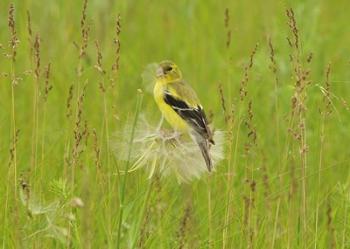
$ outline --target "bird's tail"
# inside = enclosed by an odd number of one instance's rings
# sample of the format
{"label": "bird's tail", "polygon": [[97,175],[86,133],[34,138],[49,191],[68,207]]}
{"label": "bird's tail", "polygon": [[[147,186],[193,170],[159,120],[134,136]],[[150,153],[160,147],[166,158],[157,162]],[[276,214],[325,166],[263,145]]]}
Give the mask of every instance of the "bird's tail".
{"label": "bird's tail", "polygon": [[203,157],[205,161],[208,171],[211,172],[212,168],[212,160],[209,151],[209,144],[207,140],[202,138],[203,139],[199,140],[197,138],[197,142],[201,151]]}

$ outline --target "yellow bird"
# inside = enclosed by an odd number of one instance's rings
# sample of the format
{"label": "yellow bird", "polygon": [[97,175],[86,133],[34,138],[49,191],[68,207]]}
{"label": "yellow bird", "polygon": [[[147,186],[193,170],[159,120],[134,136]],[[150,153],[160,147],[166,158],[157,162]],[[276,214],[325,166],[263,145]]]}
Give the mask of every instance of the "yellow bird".
{"label": "yellow bird", "polygon": [[156,81],[153,92],[155,100],[163,116],[172,127],[177,131],[184,133],[189,133],[196,141],[200,149],[203,156],[209,172],[212,170],[212,160],[209,152],[211,144],[214,144],[211,131],[208,125],[208,122],[205,113],[195,92],[183,79],[181,72],[177,65],[170,61],[164,61],[159,64],[156,73]]}

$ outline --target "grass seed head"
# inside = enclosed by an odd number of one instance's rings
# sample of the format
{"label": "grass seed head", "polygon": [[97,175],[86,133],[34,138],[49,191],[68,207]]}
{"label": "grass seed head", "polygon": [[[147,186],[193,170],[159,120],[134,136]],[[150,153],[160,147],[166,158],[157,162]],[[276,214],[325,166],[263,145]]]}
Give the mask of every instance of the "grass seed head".
{"label": "grass seed head", "polygon": [[39,34],[36,34],[34,44],[34,48],[35,64],[35,68],[34,72],[36,79],[39,79],[40,75],[40,68],[41,64],[40,53],[40,38]]}
{"label": "grass seed head", "polygon": [[11,55],[10,56],[13,62],[16,60],[17,51],[16,49],[19,42],[17,35],[16,29],[15,25],[16,25],[15,21],[15,17],[14,15],[15,9],[13,4],[10,4],[8,12],[8,25],[10,33],[10,38],[9,42],[11,51]]}
{"label": "grass seed head", "polygon": [[50,62],[45,69],[45,78],[44,95],[44,100],[46,103],[48,96],[49,92],[51,91],[53,87],[50,83],[51,64]]}
{"label": "grass seed head", "polygon": [[120,41],[121,23],[121,17],[119,13],[116,20],[115,35],[114,41],[115,49],[115,60],[112,66],[112,71],[114,71],[116,75],[118,74],[120,65],[120,51],[121,45]]}

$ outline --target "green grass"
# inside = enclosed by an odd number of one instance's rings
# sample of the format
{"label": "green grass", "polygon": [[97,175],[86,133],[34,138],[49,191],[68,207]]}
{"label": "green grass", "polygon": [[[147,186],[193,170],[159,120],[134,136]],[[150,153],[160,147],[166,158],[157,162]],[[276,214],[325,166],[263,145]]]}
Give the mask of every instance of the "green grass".
{"label": "green grass", "polygon": [[[346,11],[350,6],[348,1],[309,0],[305,1],[185,1],[88,1],[83,29],[89,28],[88,40],[84,41],[81,30],[83,1],[43,1],[13,0],[16,37],[20,41],[15,45],[16,58],[12,61],[11,32],[8,26],[9,0],[2,0],[0,4],[0,208],[0,240],[2,248],[277,248],[350,248],[350,188],[349,164],[350,118],[349,111],[350,87],[349,58],[350,28]],[[125,175],[118,173],[131,165],[114,156],[113,146],[127,121],[137,119],[139,111],[156,125],[161,117],[151,94],[144,89],[141,74],[147,64],[171,58],[182,70],[185,78],[197,92],[207,112],[213,112],[213,126],[226,132],[225,159],[217,165],[216,172],[180,186],[174,176],[160,178],[157,174],[150,180],[143,169]],[[286,11],[293,7],[297,27],[298,47],[294,43],[295,35],[289,26]],[[121,15],[120,52],[116,52],[116,18]],[[32,35],[28,33],[27,10],[30,14]],[[118,56],[120,67],[116,70],[111,69]],[[40,38],[40,46],[34,45],[37,33]],[[96,40],[102,57],[99,65]],[[274,48],[273,64],[269,40]],[[230,16],[225,26],[225,9]],[[85,45],[84,54],[80,57],[80,48]],[[222,107],[222,97],[225,101],[226,113]],[[227,47],[228,32],[232,39]],[[287,36],[292,40],[292,46],[288,45]],[[50,75],[45,76],[50,63]],[[219,84],[223,90],[223,97],[219,92]],[[131,142],[134,134],[127,134]],[[330,69],[327,81],[328,64]]]}

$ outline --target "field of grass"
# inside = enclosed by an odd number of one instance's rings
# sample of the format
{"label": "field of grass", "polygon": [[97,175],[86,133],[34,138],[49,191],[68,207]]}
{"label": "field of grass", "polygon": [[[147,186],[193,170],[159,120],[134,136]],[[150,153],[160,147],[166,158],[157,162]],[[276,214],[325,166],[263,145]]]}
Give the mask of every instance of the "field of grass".
{"label": "field of grass", "polygon": [[[348,12],[350,5],[349,0],[247,1],[209,1],[95,0],[63,1],[1,0],[0,6],[0,245],[4,248],[193,248],[259,248],[350,248],[350,149],[350,31]],[[160,113],[141,76],[146,65],[170,58],[182,69],[184,77],[195,89],[215,128],[225,132],[224,159],[216,165],[216,171],[180,185],[174,175],[162,176],[156,172],[150,180],[145,169],[123,174],[135,161],[121,159],[114,146],[125,136],[130,143],[124,148],[132,153],[134,132],[123,129],[127,123],[135,124],[142,114],[155,126],[160,118]]]}

